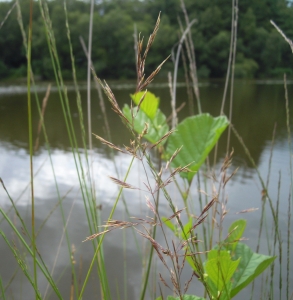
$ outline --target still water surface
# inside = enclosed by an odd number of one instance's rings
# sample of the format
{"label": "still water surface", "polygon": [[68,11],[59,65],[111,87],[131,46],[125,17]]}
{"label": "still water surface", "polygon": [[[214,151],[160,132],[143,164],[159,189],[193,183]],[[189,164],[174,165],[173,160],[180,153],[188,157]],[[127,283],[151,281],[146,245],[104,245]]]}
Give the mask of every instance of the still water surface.
{"label": "still water surface", "polygon": [[[280,200],[279,215],[283,245],[283,259],[281,272],[278,263],[275,269],[275,299],[279,299],[278,282],[278,273],[282,273],[284,282],[282,292],[285,300],[287,231],[288,198],[290,191],[290,154],[288,148],[284,88],[281,82],[261,82],[239,81],[235,84],[232,122],[243,139],[253,158],[263,179],[267,180],[271,151],[272,137],[275,125],[276,130],[269,181],[269,192],[275,206],[278,196]],[[28,226],[30,222],[29,161],[28,150],[27,105],[25,87],[0,85],[0,176]],[[67,226],[71,242],[76,247],[75,258],[77,265],[82,265],[80,277],[84,277],[93,254],[90,243],[81,243],[89,234],[75,166],[57,92],[53,87],[50,95],[45,114],[45,122],[52,155],[54,170],[68,221]],[[39,147],[34,156],[36,219],[37,228],[52,213],[37,238],[37,245],[39,250],[50,269],[56,264],[53,271],[54,276],[60,283],[60,290],[65,299],[69,299],[71,278],[68,250],[63,234],[63,226],[60,209],[54,209],[57,202],[57,194],[49,157],[43,136],[41,136]],[[225,219],[224,228],[228,228],[231,222],[240,217],[235,213],[250,208],[259,208],[259,210],[241,216],[248,220],[245,236],[249,239],[245,242],[255,251],[261,214],[261,196],[262,188],[256,172],[236,137],[232,133],[231,144],[234,150],[232,171],[239,166],[238,171],[226,188],[228,214]],[[135,300],[139,298],[142,270],[142,262],[134,240],[132,231],[113,232],[106,236],[104,248],[108,275],[113,299],[118,299],[117,292],[121,299]],[[130,157],[116,152],[114,159],[119,171],[118,176],[107,148],[94,139],[94,148],[92,158],[94,176],[97,197],[102,205],[101,214],[102,219],[106,220],[114,202],[118,189],[107,176],[113,176],[122,179],[130,162]],[[11,299],[33,299],[33,290],[18,268],[14,258],[2,238],[0,244],[0,269],[3,285],[8,286],[7,293]],[[224,86],[222,81],[202,82],[200,88],[202,103],[202,110],[214,116],[219,115]],[[126,190],[124,195],[130,215],[140,217],[151,215],[145,204],[145,193]],[[117,145],[128,145],[130,137],[106,102],[113,143]],[[92,131],[101,136],[106,137],[104,123],[97,92],[92,90]],[[160,108],[167,115],[171,114],[169,91],[167,85],[154,85],[148,89],[161,98]],[[119,104],[129,103],[129,94],[133,93],[134,85],[112,83],[112,87]],[[130,184],[142,187],[145,179],[141,165],[136,162],[133,167],[128,180]],[[89,287],[86,291],[84,299],[99,299],[99,285],[96,276],[92,276]],[[80,131],[74,91],[69,89],[71,114],[77,134]],[[227,134],[224,134],[219,145],[218,158],[215,169],[218,173],[226,151]],[[7,212],[11,205],[6,193],[0,188],[0,204]],[[7,223],[1,219],[1,228],[13,242],[19,245]],[[186,87],[180,86],[177,92],[178,106],[183,102],[187,102]],[[114,219],[126,219],[123,201],[118,204]],[[39,120],[36,106],[33,104],[33,125],[35,137]],[[178,115],[179,121],[189,116],[188,102]],[[262,234],[260,252],[268,254],[266,236]],[[266,220],[268,231],[271,236],[272,218],[268,206]],[[190,286],[189,293],[201,294],[201,289],[194,281]],[[179,208],[183,207],[175,188],[170,190]],[[86,101],[86,91],[82,88],[81,93],[83,111],[87,112]],[[170,215],[167,203],[161,202],[160,209],[163,215]],[[41,277],[39,282],[42,295],[47,289],[47,281]],[[261,292],[261,281],[257,281],[256,290],[252,298],[258,299]],[[46,85],[38,87],[38,94],[41,100],[45,96]],[[246,299],[252,288],[247,288],[236,299]],[[191,192],[196,200],[198,193],[198,186],[194,181]],[[19,229],[20,225],[11,209],[10,215]],[[293,85],[288,85],[289,99],[293,94]],[[48,288],[47,299],[55,299],[53,295]],[[190,273],[186,270],[183,280],[187,280]],[[78,142],[82,150],[82,142],[78,134]],[[194,210],[198,212],[198,204],[194,203]],[[278,192],[278,185],[281,177],[281,186]],[[292,259],[289,270],[293,270]],[[161,268],[162,275],[168,277]],[[289,282],[293,282],[292,273]]]}

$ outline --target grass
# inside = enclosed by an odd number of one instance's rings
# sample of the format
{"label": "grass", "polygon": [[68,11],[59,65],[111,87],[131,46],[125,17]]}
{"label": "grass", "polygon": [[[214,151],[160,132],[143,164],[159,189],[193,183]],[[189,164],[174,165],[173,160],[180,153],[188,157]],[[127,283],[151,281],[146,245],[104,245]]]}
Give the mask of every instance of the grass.
{"label": "grass", "polygon": [[[76,102],[83,148],[81,153],[77,140],[77,133],[74,127],[67,89],[63,79],[49,12],[45,1],[41,0],[38,3],[42,15],[64,119],[79,182],[79,188],[83,201],[83,207],[87,221],[89,236],[84,238],[87,243],[92,243],[92,257],[90,265],[87,270],[83,270],[85,277],[80,275],[76,263],[75,252],[68,229],[69,215],[67,218],[55,171],[47,130],[44,122],[45,108],[41,109],[37,93],[35,95],[40,117],[40,123],[45,139],[58,197],[58,201],[54,209],[59,208],[63,225],[63,233],[60,245],[65,236],[71,271],[70,299],[82,299],[91,279],[95,277],[99,288],[99,299],[122,299],[122,293],[116,292],[119,296],[114,296],[109,284],[111,280],[106,266],[104,248],[105,238],[114,230],[131,228],[135,240],[139,236],[146,240],[149,246],[144,249],[136,242],[137,252],[143,253],[141,259],[144,265],[139,299],[160,296],[165,299],[164,286],[168,293],[183,299],[194,280],[200,281],[204,288],[203,296],[212,299],[214,292],[214,284],[207,280],[208,264],[212,264],[212,259],[208,256],[217,253],[224,262],[224,250],[236,246],[241,238],[240,234],[235,241],[228,238],[237,232],[237,226],[225,236],[223,224],[229,209],[225,187],[237,171],[231,170],[232,152],[228,151],[230,147],[230,132],[227,144],[227,153],[220,170],[213,170],[208,158],[203,166],[205,173],[210,174],[211,180],[206,179],[200,171],[196,177],[198,184],[204,184],[205,190],[211,195],[199,193],[200,211],[194,211],[193,203],[197,200],[191,192],[192,183],[196,179],[185,180],[178,176],[190,171],[191,165],[173,166],[183,149],[177,148],[173,154],[169,156],[163,143],[176,133],[171,129],[161,134],[154,118],[139,131],[135,127],[140,115],[139,109],[132,107],[128,118],[125,109],[121,109],[109,85],[95,77],[107,96],[113,110],[131,134],[131,143],[123,148],[112,143],[108,122],[106,118],[107,139],[94,135],[113,151],[118,151],[131,157],[126,174],[120,176],[116,165],[116,177],[111,178],[120,188],[105,224],[101,223],[101,215],[98,207],[102,204],[96,196],[96,184],[93,180],[93,174],[91,154],[88,150],[92,135],[86,136],[81,99],[74,64],[74,55],[71,47],[70,30],[67,19],[66,1],[64,1],[65,24],[67,31],[72,63],[72,71],[76,94]],[[25,237],[4,209],[0,208],[1,214],[15,235],[19,249],[1,229],[3,239],[16,259],[19,267],[35,291],[35,299],[66,298],[59,290],[57,277],[54,273],[54,267],[45,263],[38,248],[37,235],[42,233],[35,223],[34,170],[33,130],[32,126],[31,89],[35,84],[31,64],[31,35],[34,20],[30,19],[28,39],[25,33],[18,2],[17,1],[18,19],[22,33],[24,46],[27,52],[28,70],[27,78],[30,161],[31,232],[1,179],[1,183],[11,202],[11,206],[25,233]],[[277,261],[280,269],[279,276],[279,298],[283,297],[283,280],[281,271],[283,247],[279,226],[279,209],[280,197],[275,204],[269,193],[269,173],[266,182],[262,177],[247,147],[235,128],[230,124],[231,131],[237,137],[259,177],[263,192],[259,237],[265,228],[268,254],[279,256]],[[172,128],[176,127],[176,73],[181,47],[186,40],[187,56],[190,61],[190,75],[199,113],[201,109],[195,61],[189,30],[194,21],[189,22],[188,16],[185,10],[186,30],[182,30],[182,37],[179,43],[172,87],[172,99],[173,107]],[[165,61],[145,79],[144,69],[149,50],[154,42],[159,26],[160,16],[143,52],[143,39],[137,39],[137,83],[135,92],[144,91],[160,70]],[[147,195],[146,202],[151,217],[132,219],[123,195],[124,189],[137,190]],[[236,29],[232,24],[231,50],[225,92],[231,79],[230,102],[230,122],[232,117],[233,85],[233,69],[236,51]],[[290,235],[291,201],[288,202],[288,224],[286,257],[287,261],[286,298],[290,300]],[[146,181],[139,187],[127,182],[134,161],[139,162]],[[264,279],[264,298],[274,298],[274,263]],[[216,299],[228,299],[230,286],[225,280],[226,276],[222,266],[219,270],[218,279],[222,288]],[[127,219],[123,220],[113,219],[118,203],[122,197]],[[146,115],[149,109],[144,107],[148,95],[145,91],[136,106]],[[170,184],[177,188],[182,197],[179,208],[172,196]],[[154,143],[144,143],[151,128],[155,128],[155,134],[159,139]],[[44,292],[40,284],[40,275],[45,278],[51,287],[51,293]],[[288,96],[285,83],[287,110],[288,143],[291,150]],[[90,86],[88,86],[88,129],[91,134]],[[159,208],[162,202],[167,203],[169,208],[169,216],[162,216]],[[0,276],[1,299],[8,298],[7,287],[3,287],[3,280]],[[91,42],[86,50],[89,65],[88,72],[95,71],[91,67]],[[189,280],[182,282],[182,274],[188,268],[192,270]],[[273,219],[273,226],[265,221],[269,213]],[[238,4],[235,0],[232,12],[237,12]],[[224,95],[220,114],[222,114],[226,95]],[[273,152],[273,144],[269,164],[269,171]],[[211,248],[218,241],[217,250]],[[282,180],[280,175],[279,186],[280,192]],[[31,1],[30,15],[34,9]],[[292,179],[292,164],[290,160],[290,170]],[[156,274],[151,276],[152,270],[157,270]],[[237,14],[231,18],[237,21]],[[52,216],[50,211],[46,222]],[[103,112],[105,106],[101,100]],[[157,239],[159,233],[163,239]],[[209,192],[209,184],[213,188]],[[154,277],[155,283],[150,285]],[[222,263],[218,260],[217,267]],[[161,283],[156,287],[156,281]],[[182,5],[184,12],[184,1]]]}

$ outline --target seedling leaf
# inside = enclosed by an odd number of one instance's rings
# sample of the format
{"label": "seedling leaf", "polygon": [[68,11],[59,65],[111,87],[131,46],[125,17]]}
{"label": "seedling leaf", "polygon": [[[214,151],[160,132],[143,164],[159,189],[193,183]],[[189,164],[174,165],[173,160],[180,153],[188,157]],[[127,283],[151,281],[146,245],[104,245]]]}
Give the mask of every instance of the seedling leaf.
{"label": "seedling leaf", "polygon": [[[145,113],[141,110],[139,110],[136,116],[133,121],[134,128],[136,132],[140,133],[144,130],[145,126],[145,122],[149,124],[148,133],[143,137],[151,143],[154,144],[162,138],[169,130],[169,128],[166,122],[166,118],[164,114],[159,110],[161,109],[157,109],[156,114],[153,120],[148,117],[146,113]],[[128,105],[124,105],[123,109],[123,113],[130,123],[132,123],[132,119],[131,110],[129,106]],[[163,145],[166,141],[166,139],[162,141]],[[134,111],[136,111],[136,108],[134,108]]]}
{"label": "seedling leaf", "polygon": [[240,262],[240,258],[237,260],[232,260],[228,251],[218,250],[211,250],[208,255],[208,260],[205,266],[205,270],[208,275],[209,279],[214,283],[218,291],[222,292],[223,291],[231,288],[230,281],[232,277]]}
{"label": "seedling leaf", "polygon": [[143,91],[132,94],[131,93],[131,98],[136,105],[139,105],[139,103],[143,96],[144,96],[144,98],[140,106],[140,110],[142,110],[149,118],[153,120],[155,118],[157,110],[158,110],[159,102],[159,98],[157,97],[152,93],[148,91],[147,92]]}
{"label": "seedling leaf", "polygon": [[227,249],[234,251],[237,245],[238,241],[242,236],[244,231],[245,231],[246,225],[246,220],[242,219],[239,219],[232,223],[228,231],[229,234],[227,238],[225,239],[225,243],[227,243]]}
{"label": "seedling leaf", "polygon": [[235,253],[233,258],[236,259],[241,258],[241,260],[237,270],[233,276],[233,284],[231,294],[231,299],[240,291],[256,278],[259,275],[275,260],[276,256],[272,257],[252,252],[252,251],[248,246],[244,244],[239,242],[235,249]]}

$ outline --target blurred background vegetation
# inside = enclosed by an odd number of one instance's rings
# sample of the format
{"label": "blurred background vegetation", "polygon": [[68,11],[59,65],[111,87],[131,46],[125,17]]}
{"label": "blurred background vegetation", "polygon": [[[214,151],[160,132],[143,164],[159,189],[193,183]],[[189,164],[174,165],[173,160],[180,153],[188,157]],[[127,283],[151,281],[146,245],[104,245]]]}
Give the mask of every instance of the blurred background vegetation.
{"label": "blurred background vegetation", "polygon": [[[146,73],[153,71],[158,64],[170,54],[179,39],[180,31],[178,19],[184,24],[184,19],[179,0],[100,0],[95,3],[92,59],[98,76],[107,79],[128,79],[136,77],[134,47],[134,27],[147,39],[152,30],[159,13],[161,10],[161,25],[155,42],[148,58]],[[240,0],[239,5],[239,18],[235,75],[239,78],[272,78],[281,77],[285,71],[289,75],[293,73],[293,57],[288,45],[272,26],[269,21],[273,19],[289,38],[293,38],[293,8],[287,0]],[[223,0],[184,0],[190,20],[197,19],[197,23],[192,28],[192,34],[196,55],[199,78],[219,78],[224,77],[226,72],[229,52],[231,23],[231,1]],[[20,30],[17,20],[16,9],[14,9],[0,30],[0,79],[7,78],[20,78],[26,76],[26,59]],[[79,36],[83,37],[86,43],[88,37],[90,1],[67,0],[68,15],[73,48],[77,70],[77,74],[80,79],[86,79],[87,61],[80,43]],[[33,29],[32,60],[33,69],[38,78],[44,80],[53,78],[53,73],[43,25],[37,1],[34,6]],[[68,43],[66,35],[66,31],[63,1],[57,0],[48,2],[64,77],[70,81],[72,74]],[[24,24],[29,24],[29,0],[20,0]],[[2,22],[13,3],[9,2],[0,2],[0,22]],[[165,77],[167,72],[173,68],[171,58],[163,69],[160,75]]]}

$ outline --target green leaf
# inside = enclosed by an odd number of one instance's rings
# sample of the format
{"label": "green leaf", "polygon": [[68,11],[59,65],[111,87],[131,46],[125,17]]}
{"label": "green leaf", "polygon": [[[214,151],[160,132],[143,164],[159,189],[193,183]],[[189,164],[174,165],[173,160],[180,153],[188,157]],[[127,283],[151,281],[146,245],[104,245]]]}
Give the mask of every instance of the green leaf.
{"label": "green leaf", "polygon": [[173,223],[170,219],[169,221],[168,219],[169,218],[163,217],[161,218],[163,222],[175,235],[176,236],[178,237],[179,236],[178,229]]}
{"label": "green leaf", "polygon": [[251,282],[259,275],[275,260],[276,256],[273,257],[255,253],[245,244],[239,242],[235,249],[235,253],[233,258],[237,259],[241,257],[241,260],[237,270],[233,276],[233,284],[231,294],[231,298],[234,296]]}
{"label": "green leaf", "polygon": [[182,167],[192,163],[192,164],[189,168],[192,172],[182,172],[180,176],[187,178],[189,182],[190,182],[214,146],[229,123],[225,116],[214,118],[209,114],[203,114],[195,116],[187,118],[176,127],[176,131],[168,139],[168,145],[166,151],[169,158],[180,146],[184,146],[172,162],[172,166],[175,168],[180,166]]}
{"label": "green leaf", "polygon": [[198,270],[193,261],[192,257],[190,256],[191,254],[190,252],[186,253],[188,254],[185,258],[186,260],[194,271],[197,272],[198,272]]}
{"label": "green leaf", "polygon": [[211,250],[208,255],[208,260],[205,265],[205,270],[208,276],[211,280],[216,286],[218,291],[222,292],[223,291],[231,288],[230,281],[234,273],[237,268],[241,258],[235,261],[232,260],[228,251],[218,250]]}
{"label": "green leaf", "polygon": [[140,108],[150,119],[154,119],[156,115],[157,110],[159,105],[159,98],[157,97],[152,93],[148,91],[145,93],[144,91],[133,94],[130,95],[135,104],[138,105],[140,101],[144,94],[145,94],[144,100],[143,101],[140,106]]}
{"label": "green leaf", "polygon": [[229,250],[234,251],[237,245],[238,241],[242,236],[244,231],[245,231],[246,225],[246,220],[242,219],[239,219],[231,224],[228,231],[229,235],[228,236],[225,240],[225,243],[227,243],[227,246],[226,246]]}
{"label": "green leaf", "polygon": [[190,217],[188,221],[189,222],[185,224],[183,228],[184,232],[181,233],[181,237],[185,240],[188,239],[186,238],[188,234],[187,234],[190,229],[191,229],[193,225],[192,221],[193,223],[193,219]]}
{"label": "green leaf", "polygon": [[219,291],[217,287],[209,277],[206,278],[206,284],[207,282],[209,291],[213,298],[211,299],[224,300],[229,300],[231,299],[230,295],[232,284],[231,282],[228,282],[225,287],[222,291]]}
{"label": "green leaf", "polygon": [[[154,144],[158,141],[169,131],[169,127],[167,123],[166,122],[166,118],[164,114],[159,110],[161,109],[157,109],[155,117],[153,120],[148,117],[142,110],[139,110],[139,111],[134,119],[134,128],[136,132],[141,133],[145,127],[145,123],[148,123],[149,127],[148,132],[144,137],[146,139],[153,144]],[[123,112],[127,119],[132,123],[131,109],[128,105],[124,105],[123,110]],[[136,108],[134,108],[134,114],[136,114]],[[165,140],[161,142],[163,144],[167,141]]]}

